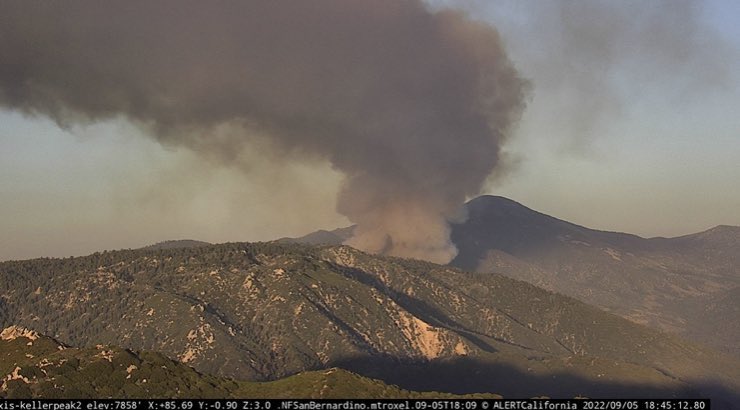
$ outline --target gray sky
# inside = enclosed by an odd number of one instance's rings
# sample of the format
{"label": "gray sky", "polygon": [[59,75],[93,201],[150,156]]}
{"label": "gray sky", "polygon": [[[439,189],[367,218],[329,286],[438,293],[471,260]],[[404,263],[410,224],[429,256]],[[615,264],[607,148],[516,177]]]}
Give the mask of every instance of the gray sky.
{"label": "gray sky", "polygon": [[534,83],[532,98],[509,149],[520,161],[518,169],[503,180],[489,186],[489,192],[508,196],[545,213],[594,228],[628,232],[646,236],[676,236],[704,230],[719,224],[740,225],[740,26],[740,4],[732,1],[594,1],[565,1],[533,2],[466,2],[472,13],[494,23],[502,33],[520,72]]}
{"label": "gray sky", "polygon": [[[506,196],[537,210],[592,228],[630,232],[646,236],[674,236],[703,230],[719,224],[740,225],[740,79],[740,29],[736,28],[740,6],[732,1],[651,3],[646,11],[630,2],[591,2],[590,10],[572,8],[581,2],[444,2],[434,2],[436,6],[464,7],[472,17],[496,26],[519,73],[531,82],[526,109],[514,134],[504,146],[507,171],[489,179],[482,192]],[[328,162],[298,160],[261,154],[267,149],[255,142],[241,152],[245,166],[230,166],[181,146],[160,144],[121,118],[61,129],[50,119],[0,110],[0,259],[79,255],[105,249],[136,247],[166,239],[189,238],[215,242],[266,240],[346,225],[348,220],[334,211],[342,177]]]}

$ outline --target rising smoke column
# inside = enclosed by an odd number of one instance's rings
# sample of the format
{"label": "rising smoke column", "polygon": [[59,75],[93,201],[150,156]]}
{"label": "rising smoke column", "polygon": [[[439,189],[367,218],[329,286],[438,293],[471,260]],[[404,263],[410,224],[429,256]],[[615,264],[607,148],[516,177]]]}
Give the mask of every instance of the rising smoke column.
{"label": "rising smoke column", "polygon": [[[182,145],[230,163],[250,139],[267,139],[277,153],[293,160],[302,156],[327,160],[346,177],[337,202],[337,210],[359,226],[349,244],[373,252],[446,262],[457,252],[449,240],[447,220],[454,217],[466,198],[478,193],[486,177],[496,169],[501,144],[522,110],[524,84],[507,57],[496,31],[453,11],[430,12],[420,1],[375,0],[361,1],[342,0],[217,2],[185,1],[86,1],[40,2],[20,0],[0,2],[0,106],[33,115],[49,116],[62,126],[124,116],[164,144]],[[227,126],[232,132],[215,132]]]}

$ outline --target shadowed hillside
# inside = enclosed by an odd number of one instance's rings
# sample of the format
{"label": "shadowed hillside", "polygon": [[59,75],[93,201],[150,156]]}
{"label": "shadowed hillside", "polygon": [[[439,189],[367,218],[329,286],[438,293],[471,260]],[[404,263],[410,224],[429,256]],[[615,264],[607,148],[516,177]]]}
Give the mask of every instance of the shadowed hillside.
{"label": "shadowed hillside", "polygon": [[[740,287],[740,227],[720,226],[701,233],[675,238],[658,238],[646,239],[633,235],[592,230],[539,213],[506,198],[483,195],[467,203],[469,217],[463,224],[453,225],[452,238],[460,253],[450,264],[464,269],[482,272],[498,272],[571,296],[621,315],[633,321],[688,336],[724,351],[736,353],[740,332],[737,327],[726,322],[740,322],[736,304],[732,307],[732,299],[721,296]],[[724,312],[730,315],[716,315],[709,312]]]}

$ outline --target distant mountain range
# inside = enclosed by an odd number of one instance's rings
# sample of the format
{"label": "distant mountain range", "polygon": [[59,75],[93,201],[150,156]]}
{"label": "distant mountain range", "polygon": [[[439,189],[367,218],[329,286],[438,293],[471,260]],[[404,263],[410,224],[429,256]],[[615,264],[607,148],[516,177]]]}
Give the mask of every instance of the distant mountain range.
{"label": "distant mountain range", "polygon": [[211,245],[211,243],[195,240],[183,239],[185,240],[169,240],[160,242],[140,248],[140,249],[145,250],[154,250],[169,249],[188,248],[206,246]]}
{"label": "distant mountain range", "polygon": [[565,296],[496,274],[466,272],[425,262],[369,255],[346,246],[320,246],[274,243],[240,243],[168,249],[112,251],[76,258],[0,262],[0,326],[23,325],[72,345],[90,348],[111,343],[125,349],[157,351],[200,372],[241,380],[274,380],[306,371],[341,368],[409,390],[461,393],[496,393],[506,397],[578,397],[684,397],[711,396],[716,402],[740,400],[740,361],[620,318]]}
{"label": "distant mountain range", "polygon": [[[453,225],[451,239],[460,252],[450,264],[465,270],[481,272],[495,272],[573,297],[642,324],[685,336],[740,358],[740,239],[740,227],[719,226],[700,233],[674,238],[643,238],[630,234],[593,230],[537,212],[509,199],[496,196],[481,196],[466,203],[468,218],[464,223]],[[351,237],[353,226],[332,231],[318,231],[300,238],[282,240],[302,243],[338,245]]]}
{"label": "distant mountain range", "polygon": [[299,243],[313,245],[341,245],[345,241],[352,237],[355,227],[354,225],[348,227],[340,228],[329,231],[325,230],[319,230],[297,238],[282,238],[278,240],[278,242],[287,243]]}

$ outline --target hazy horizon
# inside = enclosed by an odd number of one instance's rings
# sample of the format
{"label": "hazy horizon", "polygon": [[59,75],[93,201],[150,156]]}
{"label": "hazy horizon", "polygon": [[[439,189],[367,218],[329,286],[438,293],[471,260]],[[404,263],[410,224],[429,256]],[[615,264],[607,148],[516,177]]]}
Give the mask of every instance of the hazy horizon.
{"label": "hazy horizon", "polygon": [[[567,2],[477,2],[433,1],[434,7],[464,8],[471,18],[489,24],[499,31],[509,59],[529,85],[522,117],[503,146],[501,164],[480,193],[504,196],[540,212],[590,228],[631,233],[646,237],[673,237],[702,231],[718,225],[740,225],[740,115],[740,30],[736,26],[740,4],[717,0],[705,2],[593,2],[578,8]],[[238,165],[225,163],[186,146],[154,140],[123,116],[61,128],[46,116],[19,112],[3,104],[0,114],[0,260],[83,255],[106,249],[135,248],[165,240],[192,239],[213,242],[268,240],[350,225],[350,221],[335,210],[343,175],[329,161],[304,152],[280,157],[259,138],[245,145]]]}

